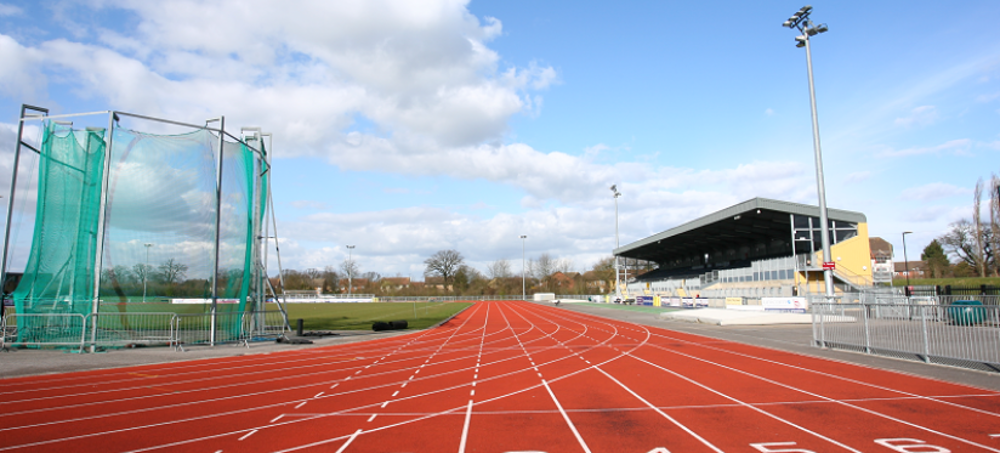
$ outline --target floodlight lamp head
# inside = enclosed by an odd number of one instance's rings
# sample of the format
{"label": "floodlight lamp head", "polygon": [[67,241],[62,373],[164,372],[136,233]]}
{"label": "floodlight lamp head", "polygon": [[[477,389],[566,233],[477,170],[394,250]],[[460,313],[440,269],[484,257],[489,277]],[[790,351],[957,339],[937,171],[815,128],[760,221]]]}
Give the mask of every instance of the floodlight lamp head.
{"label": "floodlight lamp head", "polygon": [[825,24],[821,24],[817,26],[816,25],[815,29],[817,33],[824,33],[828,31],[828,26]]}
{"label": "floodlight lamp head", "polygon": [[616,192],[617,192],[617,187],[616,185],[612,185],[610,188],[611,191]]}
{"label": "floodlight lamp head", "polygon": [[790,19],[788,20],[786,20],[782,25],[783,27],[792,28],[792,20]]}

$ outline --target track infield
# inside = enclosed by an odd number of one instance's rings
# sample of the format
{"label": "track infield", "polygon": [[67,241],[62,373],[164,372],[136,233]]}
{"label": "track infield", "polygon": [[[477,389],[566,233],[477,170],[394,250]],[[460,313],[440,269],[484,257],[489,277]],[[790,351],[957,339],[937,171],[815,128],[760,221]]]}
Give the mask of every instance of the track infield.
{"label": "track infield", "polygon": [[76,451],[281,452],[304,451],[355,452],[624,452],[646,453],[731,452],[1000,452],[1000,393],[981,389],[619,321],[527,302],[479,302],[438,328],[380,340],[289,352],[0,380],[0,451]]}

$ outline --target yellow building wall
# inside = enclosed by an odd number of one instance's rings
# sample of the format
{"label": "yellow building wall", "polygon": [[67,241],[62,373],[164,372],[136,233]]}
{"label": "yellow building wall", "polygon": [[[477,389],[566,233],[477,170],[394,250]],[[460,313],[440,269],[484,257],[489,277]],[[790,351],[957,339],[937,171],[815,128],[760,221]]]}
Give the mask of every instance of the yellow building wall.
{"label": "yellow building wall", "polygon": [[[872,277],[870,243],[867,223],[858,223],[858,235],[850,239],[831,246],[831,254],[838,270],[847,270],[840,273],[849,279],[853,274],[865,279],[867,284],[871,284]],[[796,275],[796,284],[807,285],[812,293],[825,291],[822,273],[818,272],[811,272],[807,281],[804,275]],[[820,267],[824,261],[823,253],[821,249],[814,254],[814,262]]]}

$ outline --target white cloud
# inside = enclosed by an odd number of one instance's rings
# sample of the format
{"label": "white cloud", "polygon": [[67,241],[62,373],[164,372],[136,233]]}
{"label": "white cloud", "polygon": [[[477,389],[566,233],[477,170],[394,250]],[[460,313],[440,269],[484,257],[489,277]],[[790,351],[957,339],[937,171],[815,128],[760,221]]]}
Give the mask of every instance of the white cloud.
{"label": "white cloud", "polygon": [[297,200],[289,203],[293,208],[298,209],[304,209],[323,210],[328,208],[327,204],[323,202],[311,200]]}
{"label": "white cloud", "polygon": [[938,120],[939,116],[935,107],[930,105],[925,105],[913,108],[908,116],[895,119],[895,124],[899,126],[909,127],[912,126],[927,126],[933,124]]}
{"label": "white cloud", "polygon": [[936,154],[944,152],[949,152],[958,155],[963,155],[967,154],[972,144],[972,140],[968,139],[954,139],[939,145],[929,147],[909,148],[901,150],[885,149],[877,155],[883,157],[902,157],[929,154]]}
{"label": "white cloud", "polygon": [[960,187],[945,183],[936,182],[906,189],[900,194],[900,198],[907,200],[912,200],[925,202],[945,198],[956,196],[962,196],[973,193],[970,189]]}
{"label": "white cloud", "polygon": [[863,182],[869,180],[872,176],[872,171],[860,171],[858,172],[854,172],[849,174],[845,179],[847,183],[856,183]]}
{"label": "white cloud", "polygon": [[0,17],[14,16],[22,14],[23,10],[17,6],[5,4],[0,4]]}
{"label": "white cloud", "polygon": [[765,113],[766,116],[773,116],[775,113],[773,109],[769,108],[767,108],[764,113]]}

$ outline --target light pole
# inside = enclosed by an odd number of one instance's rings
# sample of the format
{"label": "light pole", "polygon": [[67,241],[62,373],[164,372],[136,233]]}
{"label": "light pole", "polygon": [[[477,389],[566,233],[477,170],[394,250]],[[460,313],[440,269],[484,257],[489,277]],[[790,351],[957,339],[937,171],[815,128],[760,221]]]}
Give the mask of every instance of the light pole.
{"label": "light pole", "polygon": [[910,295],[910,288],[909,275],[908,262],[905,238],[907,234],[912,234],[912,231],[906,231],[902,233],[902,237],[904,252],[904,264],[906,275],[906,287],[904,293],[908,299]]}
{"label": "light pole", "polygon": [[146,299],[147,291],[147,282],[149,270],[149,249],[156,244],[150,243],[143,243],[146,250],[146,255],[145,266],[143,269],[143,297],[142,302],[144,303]]}
{"label": "light pole", "polygon": [[522,300],[526,300],[526,286],[525,281],[526,276],[525,257],[525,240],[528,236],[523,234],[519,236],[522,240]]}
{"label": "light pole", "polygon": [[348,271],[349,282],[348,291],[348,296],[351,296],[352,289],[352,285],[353,269],[354,265],[352,257],[352,252],[355,247],[354,245],[348,245],[345,247],[349,250]]}
{"label": "light pole", "polygon": [[812,123],[817,185],[820,212],[821,234],[824,262],[824,277],[827,301],[831,302],[834,294],[832,268],[828,267],[825,263],[833,263],[830,247],[828,216],[826,204],[825,189],[816,103],[811,58],[810,37],[828,31],[827,24],[816,25],[809,18],[812,8],[806,5],[784,22],[783,26],[792,29],[797,29],[802,35],[795,37],[796,47],[805,47],[806,51],[811,108]]}
{"label": "light pole", "polygon": [[[619,230],[618,207],[617,199],[622,195],[617,189],[617,185],[613,185],[609,188],[613,193],[615,208],[615,238],[616,242],[615,249],[619,248]],[[621,298],[619,260],[617,256],[613,252],[614,262],[615,278],[616,300],[620,300]]]}

